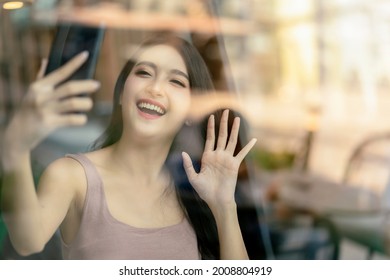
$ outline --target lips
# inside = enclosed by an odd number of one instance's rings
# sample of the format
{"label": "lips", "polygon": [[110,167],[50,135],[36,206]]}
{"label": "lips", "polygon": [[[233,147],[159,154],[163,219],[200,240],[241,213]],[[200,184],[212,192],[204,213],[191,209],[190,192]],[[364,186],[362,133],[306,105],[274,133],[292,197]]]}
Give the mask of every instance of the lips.
{"label": "lips", "polygon": [[153,100],[142,99],[137,102],[137,107],[144,117],[158,117],[162,116],[166,113],[166,109],[165,106]]}

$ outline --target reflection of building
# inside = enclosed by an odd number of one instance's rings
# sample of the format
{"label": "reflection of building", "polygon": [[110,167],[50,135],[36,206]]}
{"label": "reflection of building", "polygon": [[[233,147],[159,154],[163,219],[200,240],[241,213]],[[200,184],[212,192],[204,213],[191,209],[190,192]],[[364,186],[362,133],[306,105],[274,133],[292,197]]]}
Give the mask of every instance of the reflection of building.
{"label": "reflection of building", "polygon": [[[387,128],[385,122],[381,121],[387,115],[386,110],[388,99],[383,93],[384,82],[389,78],[387,69],[390,65],[390,61],[384,51],[389,48],[388,19],[390,15],[386,1],[317,1],[298,1],[293,9],[287,9],[283,1],[277,1],[280,5],[279,15],[281,21],[280,36],[282,48],[281,54],[286,63],[281,63],[285,70],[281,70],[281,83],[282,95],[288,98],[302,100],[302,95],[311,95],[314,91],[320,94],[322,110],[322,117],[320,121],[320,129],[311,163],[314,170],[339,179],[352,145],[371,132],[379,131]],[[315,75],[306,75],[305,70]]]}

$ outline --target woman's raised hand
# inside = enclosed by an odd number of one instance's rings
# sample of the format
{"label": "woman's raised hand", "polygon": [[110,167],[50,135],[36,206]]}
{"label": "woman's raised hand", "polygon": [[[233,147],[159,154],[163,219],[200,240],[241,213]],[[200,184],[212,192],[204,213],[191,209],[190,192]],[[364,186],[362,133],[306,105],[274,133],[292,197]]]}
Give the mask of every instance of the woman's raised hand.
{"label": "woman's raised hand", "polygon": [[212,209],[222,209],[226,206],[235,205],[234,193],[236,186],[239,166],[244,158],[255,144],[257,140],[253,139],[234,157],[234,152],[236,147],[240,123],[240,119],[236,117],[233,123],[229,139],[228,138],[228,117],[229,111],[225,110],[222,115],[216,149],[215,146],[215,122],[213,114],[208,120],[207,135],[205,146],[201,161],[201,168],[199,174],[194,170],[191,158],[187,153],[182,152],[184,167],[187,175],[190,182],[199,195],[208,205]]}
{"label": "woman's raised hand", "polygon": [[72,125],[82,125],[86,123],[87,118],[85,113],[91,109],[93,104],[90,94],[98,89],[100,85],[97,81],[91,80],[72,80],[61,84],[79,68],[86,60],[88,56],[88,52],[82,52],[60,68],[43,77],[44,68],[41,68],[38,78],[29,88],[18,109],[14,115],[6,131],[6,136],[9,144],[21,152],[29,151],[56,129],[60,127]]}

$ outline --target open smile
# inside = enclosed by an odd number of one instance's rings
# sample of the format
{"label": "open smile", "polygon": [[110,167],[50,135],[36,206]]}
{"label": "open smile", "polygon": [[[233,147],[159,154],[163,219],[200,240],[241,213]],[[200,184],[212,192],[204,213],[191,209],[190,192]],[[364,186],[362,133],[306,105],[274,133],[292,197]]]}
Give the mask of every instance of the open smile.
{"label": "open smile", "polygon": [[144,117],[150,118],[154,118],[162,116],[166,113],[166,110],[164,106],[163,105],[151,100],[147,100],[143,99],[137,102],[137,107]]}

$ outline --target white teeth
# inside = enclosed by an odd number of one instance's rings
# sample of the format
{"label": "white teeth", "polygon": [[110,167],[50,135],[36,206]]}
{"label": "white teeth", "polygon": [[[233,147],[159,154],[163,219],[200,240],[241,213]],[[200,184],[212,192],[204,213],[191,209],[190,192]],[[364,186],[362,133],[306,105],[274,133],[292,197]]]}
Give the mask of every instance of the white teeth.
{"label": "white teeth", "polygon": [[142,102],[137,106],[140,108],[147,108],[147,109],[155,111],[159,113],[160,114],[164,114],[164,110],[160,107],[149,103],[143,102]]}

